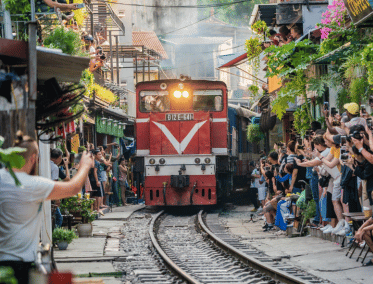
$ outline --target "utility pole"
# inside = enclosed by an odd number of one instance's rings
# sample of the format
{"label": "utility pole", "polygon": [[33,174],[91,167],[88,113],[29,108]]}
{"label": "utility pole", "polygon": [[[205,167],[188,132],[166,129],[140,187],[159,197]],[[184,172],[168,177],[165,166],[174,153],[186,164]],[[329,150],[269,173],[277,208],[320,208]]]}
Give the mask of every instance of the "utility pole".
{"label": "utility pole", "polygon": [[8,39],[13,39],[12,30],[12,25],[11,20],[10,13],[5,7],[5,1],[2,1],[2,6],[3,14],[4,32],[5,38]]}

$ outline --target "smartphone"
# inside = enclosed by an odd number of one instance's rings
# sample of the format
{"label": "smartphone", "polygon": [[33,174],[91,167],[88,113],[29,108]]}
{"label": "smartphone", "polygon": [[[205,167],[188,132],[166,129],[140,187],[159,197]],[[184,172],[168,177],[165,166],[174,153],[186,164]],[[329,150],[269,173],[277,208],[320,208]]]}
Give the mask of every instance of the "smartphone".
{"label": "smartphone", "polygon": [[303,142],[301,138],[298,138],[297,141],[299,145],[302,145],[302,141]]}
{"label": "smartphone", "polygon": [[328,102],[324,102],[324,108],[325,110],[329,110],[329,103]]}
{"label": "smartphone", "polygon": [[370,96],[369,99],[369,104],[372,105],[373,103],[373,96]]}
{"label": "smartphone", "polygon": [[365,105],[361,105],[361,110],[364,114],[366,111],[366,106]]}
{"label": "smartphone", "polygon": [[80,3],[76,5],[77,9],[80,9],[85,8],[85,4],[84,3]]}
{"label": "smartphone", "polygon": [[343,135],[345,136],[341,136],[341,143],[342,145],[346,144],[347,140],[347,136]]}
{"label": "smartphone", "polygon": [[338,112],[335,107],[332,107],[331,110],[331,115],[334,117]]}
{"label": "smartphone", "polygon": [[372,119],[370,118],[369,117],[366,121],[367,125],[369,129],[372,129]]}

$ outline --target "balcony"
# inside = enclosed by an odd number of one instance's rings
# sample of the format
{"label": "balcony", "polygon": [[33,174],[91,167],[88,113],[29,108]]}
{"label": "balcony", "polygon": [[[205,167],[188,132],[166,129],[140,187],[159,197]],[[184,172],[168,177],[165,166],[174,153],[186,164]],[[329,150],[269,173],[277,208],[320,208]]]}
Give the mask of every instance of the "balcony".
{"label": "balcony", "polygon": [[88,14],[90,15],[87,18],[85,23],[87,32],[89,29],[93,36],[96,32],[105,33],[109,31],[119,32],[117,33],[124,35],[125,31],[125,28],[123,23],[120,19],[115,13],[112,8],[107,2],[103,2],[98,0],[99,1],[87,1],[85,2]]}

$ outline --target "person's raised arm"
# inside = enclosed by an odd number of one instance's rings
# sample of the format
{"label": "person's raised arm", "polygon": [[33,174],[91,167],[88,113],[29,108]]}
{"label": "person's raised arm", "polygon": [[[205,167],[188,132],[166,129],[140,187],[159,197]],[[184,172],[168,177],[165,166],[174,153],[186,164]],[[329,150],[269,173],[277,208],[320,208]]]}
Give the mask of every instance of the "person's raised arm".
{"label": "person's raised arm", "polygon": [[66,179],[65,177],[64,181],[69,181],[70,179],[70,173],[69,166],[69,162],[68,158],[63,158],[64,166],[65,164],[66,174]]}
{"label": "person's raised arm", "polygon": [[298,172],[298,168],[296,168],[293,170],[291,182],[289,189],[290,193],[293,191],[294,185],[296,181]]}
{"label": "person's raised arm", "polygon": [[301,162],[299,159],[295,158],[295,160],[298,166],[305,167],[311,167],[318,166],[322,164],[321,160],[315,159],[314,159],[310,161],[305,162]]}
{"label": "person's raised arm", "polygon": [[49,200],[56,200],[66,198],[78,194],[81,190],[87,178],[88,173],[94,164],[94,161],[91,153],[83,152],[78,172],[76,174],[70,181],[64,182],[56,182],[52,191],[47,198]]}
{"label": "person's raised arm", "polygon": [[66,11],[75,10],[77,9],[77,4],[66,4],[58,3],[57,1],[47,0],[43,0],[46,5],[52,8],[58,8],[62,11]]}
{"label": "person's raised arm", "polygon": [[363,156],[367,159],[369,163],[373,164],[373,155],[366,150],[365,149],[363,146],[363,141],[361,140],[356,139],[352,137],[351,139],[353,143],[354,143],[356,147]]}
{"label": "person's raised arm", "polygon": [[332,126],[329,120],[329,111],[324,109],[323,108],[322,112],[324,115],[326,124],[328,129],[330,133],[331,134],[335,135],[339,133],[338,132],[335,127]]}

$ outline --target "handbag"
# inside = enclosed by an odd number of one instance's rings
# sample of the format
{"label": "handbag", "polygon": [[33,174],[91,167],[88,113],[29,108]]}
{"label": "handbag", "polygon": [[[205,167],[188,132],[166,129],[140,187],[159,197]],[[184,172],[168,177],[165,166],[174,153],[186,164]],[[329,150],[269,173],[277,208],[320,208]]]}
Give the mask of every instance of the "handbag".
{"label": "handbag", "polygon": [[321,176],[321,178],[319,178],[319,185],[324,188],[324,187],[328,187],[331,176],[329,175],[327,176]]}

